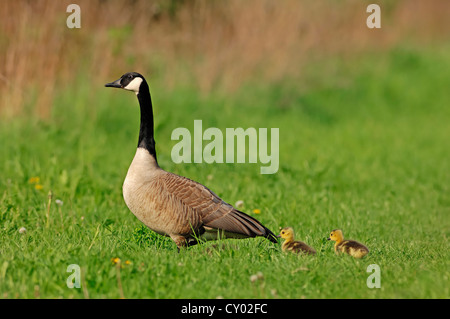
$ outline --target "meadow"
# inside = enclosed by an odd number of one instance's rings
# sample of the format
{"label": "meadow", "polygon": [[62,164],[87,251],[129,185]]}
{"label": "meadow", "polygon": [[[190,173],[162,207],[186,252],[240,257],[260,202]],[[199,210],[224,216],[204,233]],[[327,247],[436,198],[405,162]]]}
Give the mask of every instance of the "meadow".
{"label": "meadow", "polygon": [[[134,95],[104,89],[81,86],[59,93],[51,119],[21,118],[2,123],[0,131],[2,176],[0,209],[1,227],[0,288],[3,298],[118,298],[122,295],[127,298],[328,298],[449,298],[448,242],[449,228],[449,160],[448,137],[450,69],[450,58],[443,52],[397,49],[380,60],[373,57],[359,63],[363,68],[343,68],[341,74],[348,84],[342,88],[328,83],[306,93],[299,92],[289,83],[275,87],[248,86],[232,96],[211,95],[206,99],[190,89],[168,92],[150,80],[155,108],[156,138],[160,165],[166,169],[204,183],[228,202],[244,201],[243,210],[254,216],[275,232],[282,226],[293,226],[300,238],[315,247],[318,253],[314,258],[282,254],[280,246],[261,239],[227,240],[202,244],[178,253],[172,242],[149,231],[127,210],[121,195],[121,186],[136,145],[139,114]],[[280,127],[280,171],[275,175],[260,175],[258,164],[173,164],[170,157],[171,147],[177,142],[170,140],[171,131],[177,127],[192,127],[194,118],[217,127]],[[330,229],[342,228],[347,236],[365,242],[372,252],[363,260],[335,256],[331,243],[325,240]],[[71,264],[79,264],[83,274],[83,289],[68,289],[66,267]],[[366,267],[377,263],[381,270],[381,289],[368,289]],[[264,276],[256,282],[251,282],[249,277],[259,272]],[[123,269],[113,264],[112,258],[120,258]],[[18,233],[21,227],[26,227],[26,233]],[[75,94],[79,105],[72,104]],[[51,189],[52,199],[49,204],[48,193]],[[86,91],[96,91],[92,97]]]}
{"label": "meadow", "polygon": [[[194,81],[179,81],[171,85],[161,70],[147,76],[154,105],[156,149],[160,166],[166,170],[188,177],[205,185],[229,203],[244,202],[241,210],[256,218],[276,234],[280,227],[293,226],[299,239],[317,249],[317,256],[301,256],[283,253],[280,246],[261,238],[207,242],[178,252],[173,242],[152,232],[140,223],[127,208],[122,197],[122,184],[135,151],[138,136],[139,110],[135,94],[103,87],[130,69],[102,71],[104,79],[78,74],[67,87],[52,90],[51,107],[42,112],[35,108],[39,94],[30,87],[29,102],[23,102],[18,116],[1,116],[0,125],[0,298],[307,298],[449,298],[450,172],[450,122],[450,43],[444,42],[427,46],[405,43],[352,56],[322,56],[301,65],[301,77],[274,77],[268,82],[249,77],[230,90],[205,90]],[[174,128],[185,127],[192,131],[194,121],[203,120],[203,127],[232,128],[280,128],[280,166],[277,174],[261,175],[260,164],[174,164],[170,151],[177,142],[169,139]],[[370,254],[362,260],[335,255],[332,243],[326,240],[331,229],[342,228],[346,237],[366,243]],[[67,288],[68,266],[74,264],[81,266],[81,288]],[[381,288],[367,288],[367,266],[377,264],[381,272]]]}

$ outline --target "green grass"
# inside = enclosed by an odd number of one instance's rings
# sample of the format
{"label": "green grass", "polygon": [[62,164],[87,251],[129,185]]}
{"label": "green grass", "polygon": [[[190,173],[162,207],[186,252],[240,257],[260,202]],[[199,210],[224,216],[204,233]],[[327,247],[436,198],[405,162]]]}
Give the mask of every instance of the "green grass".
{"label": "green grass", "polygon": [[[226,240],[195,246],[178,253],[173,242],[146,229],[127,208],[122,198],[121,186],[136,147],[139,116],[136,98],[131,93],[80,84],[58,94],[50,120],[40,120],[32,115],[0,122],[0,298],[99,298],[119,298],[121,294],[118,281],[118,270],[125,298],[332,298],[449,298],[449,276],[450,138],[450,57],[444,49],[433,50],[396,49],[385,54],[367,55],[348,63],[339,60],[317,63],[304,70],[304,83],[294,81],[266,84],[254,83],[229,96],[216,92],[205,97],[188,87],[167,91],[153,78],[150,83],[154,103],[158,160],[164,169],[186,176],[205,184],[230,204],[244,199],[244,210],[276,232],[280,226],[293,226],[299,238],[315,247],[318,253],[314,258],[283,254],[280,246],[262,239]],[[170,140],[172,129],[185,126],[192,131],[194,119],[203,119],[203,128],[280,127],[280,169],[275,175],[259,175],[260,164],[173,164],[169,153],[176,142]],[[347,237],[361,241],[369,247],[371,253],[363,260],[334,255],[332,244],[324,239],[333,228],[342,228]],[[81,265],[83,289],[68,289],[66,267],[71,264]],[[381,270],[381,289],[369,289],[366,285],[369,264],[378,264]],[[29,178],[40,177],[41,190],[36,190]],[[123,268],[119,268],[110,261],[117,256],[122,260]],[[251,283],[250,276],[263,273],[263,278]],[[48,208],[48,193],[51,189],[53,196]],[[17,231],[21,226],[28,230],[23,235]],[[262,214],[254,215],[253,208],[259,208]],[[55,203],[56,198],[63,201],[62,207]]]}

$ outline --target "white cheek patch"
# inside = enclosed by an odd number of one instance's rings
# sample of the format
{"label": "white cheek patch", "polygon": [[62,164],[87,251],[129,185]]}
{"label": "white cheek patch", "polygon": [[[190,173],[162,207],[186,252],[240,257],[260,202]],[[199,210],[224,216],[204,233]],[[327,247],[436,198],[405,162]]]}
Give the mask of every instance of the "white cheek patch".
{"label": "white cheek patch", "polygon": [[143,79],[139,77],[135,77],[126,87],[123,88],[127,90],[133,91],[137,94],[139,91],[140,86],[143,80]]}

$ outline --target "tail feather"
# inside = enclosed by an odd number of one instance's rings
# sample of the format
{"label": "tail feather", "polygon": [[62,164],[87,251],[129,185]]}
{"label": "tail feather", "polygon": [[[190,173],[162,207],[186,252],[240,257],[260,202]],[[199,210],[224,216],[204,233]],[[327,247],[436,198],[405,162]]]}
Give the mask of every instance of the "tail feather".
{"label": "tail feather", "polygon": [[271,242],[276,243],[278,242],[275,235],[266,227],[259,222],[259,221],[252,217],[240,211],[235,209],[235,212],[240,216],[253,225],[258,228],[259,232],[258,233],[254,232],[258,235],[256,236],[261,236],[266,238],[271,241]]}
{"label": "tail feather", "polygon": [[213,214],[209,217],[215,217],[214,219],[210,218],[203,221],[205,222],[204,226],[223,230],[232,233],[241,234],[248,237],[252,237],[261,236],[266,238],[272,242],[277,243],[276,237],[269,229],[262,225],[259,221],[252,217],[238,210],[234,209],[230,206],[230,210],[225,213],[221,213]]}

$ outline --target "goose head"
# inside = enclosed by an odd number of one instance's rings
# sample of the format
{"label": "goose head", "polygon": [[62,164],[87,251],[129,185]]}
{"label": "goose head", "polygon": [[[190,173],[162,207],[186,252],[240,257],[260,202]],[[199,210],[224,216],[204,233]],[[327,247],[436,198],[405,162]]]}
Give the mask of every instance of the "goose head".
{"label": "goose head", "polygon": [[331,236],[326,239],[329,240],[334,241],[338,243],[342,242],[344,238],[342,230],[338,229],[334,229],[330,234],[330,235]]}
{"label": "goose head", "polygon": [[287,242],[291,242],[294,241],[294,232],[293,228],[289,227],[285,227],[280,230],[280,234],[276,237],[281,238],[282,238],[286,240]]}
{"label": "goose head", "polygon": [[135,92],[137,94],[139,93],[142,83],[146,83],[144,77],[140,74],[136,72],[130,72],[123,75],[117,80],[110,83],[105,84],[105,87],[108,87],[119,88]]}

